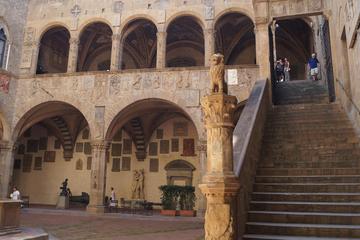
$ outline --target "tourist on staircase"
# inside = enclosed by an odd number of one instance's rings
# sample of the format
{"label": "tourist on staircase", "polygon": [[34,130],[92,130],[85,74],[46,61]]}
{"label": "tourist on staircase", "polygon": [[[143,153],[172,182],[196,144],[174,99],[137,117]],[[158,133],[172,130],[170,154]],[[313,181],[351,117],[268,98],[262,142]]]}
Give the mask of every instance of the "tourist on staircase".
{"label": "tourist on staircase", "polygon": [[320,64],[316,56],[316,53],[313,53],[311,58],[309,59],[308,63],[310,70],[310,74],[313,81],[317,81],[318,80],[319,68]]}
{"label": "tourist on staircase", "polygon": [[284,58],[284,73],[285,81],[290,81],[290,63],[287,58]]}

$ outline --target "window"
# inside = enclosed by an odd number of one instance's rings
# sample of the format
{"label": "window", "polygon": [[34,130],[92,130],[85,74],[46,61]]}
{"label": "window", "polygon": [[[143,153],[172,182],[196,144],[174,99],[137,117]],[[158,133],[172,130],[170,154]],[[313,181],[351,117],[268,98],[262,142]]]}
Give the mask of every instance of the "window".
{"label": "window", "polygon": [[6,37],[5,33],[3,29],[0,29],[0,68],[4,68],[5,62],[5,55],[6,41]]}

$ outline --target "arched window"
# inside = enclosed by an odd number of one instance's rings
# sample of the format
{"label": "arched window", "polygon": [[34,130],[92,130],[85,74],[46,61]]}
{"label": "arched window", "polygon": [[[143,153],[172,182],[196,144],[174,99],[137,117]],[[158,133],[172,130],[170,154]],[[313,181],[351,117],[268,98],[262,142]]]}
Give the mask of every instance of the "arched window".
{"label": "arched window", "polygon": [[5,66],[5,61],[6,63],[5,57],[6,43],[7,39],[5,34],[4,29],[0,29],[0,68],[4,68]]}

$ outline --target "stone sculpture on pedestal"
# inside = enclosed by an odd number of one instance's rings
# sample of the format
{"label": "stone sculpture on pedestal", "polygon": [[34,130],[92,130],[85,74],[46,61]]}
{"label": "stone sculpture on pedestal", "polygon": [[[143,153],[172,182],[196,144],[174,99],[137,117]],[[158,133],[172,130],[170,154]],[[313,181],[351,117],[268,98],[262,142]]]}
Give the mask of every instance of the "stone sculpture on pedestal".
{"label": "stone sculpture on pedestal", "polygon": [[240,184],[233,171],[233,150],[232,139],[234,126],[233,119],[237,101],[236,97],[227,95],[226,90],[226,85],[224,79],[225,67],[224,69],[223,56],[220,54],[214,54],[211,59],[212,62],[210,70],[211,84],[211,91],[210,95],[204,96],[201,101],[202,108],[204,112],[207,132],[207,161],[206,172],[199,187],[207,200],[207,207],[205,217],[205,240],[231,240],[236,239],[236,198]]}

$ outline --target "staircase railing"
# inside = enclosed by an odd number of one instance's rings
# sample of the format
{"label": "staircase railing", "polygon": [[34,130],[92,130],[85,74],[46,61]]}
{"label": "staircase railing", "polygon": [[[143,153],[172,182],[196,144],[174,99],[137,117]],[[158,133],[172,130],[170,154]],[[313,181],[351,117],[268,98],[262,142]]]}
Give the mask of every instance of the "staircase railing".
{"label": "staircase railing", "polygon": [[245,230],[245,226],[247,219],[247,212],[249,204],[249,197],[252,191],[256,171],[257,163],[260,158],[262,141],[267,114],[271,107],[272,106],[270,92],[270,82],[267,80],[261,80],[256,82],[243,111],[235,128],[233,138],[234,173],[239,177],[241,185],[237,203],[238,215],[237,224],[238,222],[238,236],[242,236]]}

